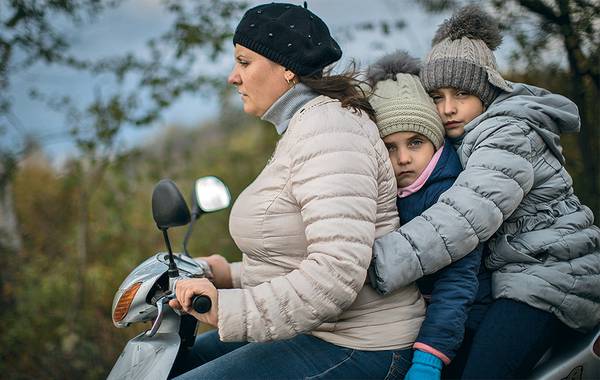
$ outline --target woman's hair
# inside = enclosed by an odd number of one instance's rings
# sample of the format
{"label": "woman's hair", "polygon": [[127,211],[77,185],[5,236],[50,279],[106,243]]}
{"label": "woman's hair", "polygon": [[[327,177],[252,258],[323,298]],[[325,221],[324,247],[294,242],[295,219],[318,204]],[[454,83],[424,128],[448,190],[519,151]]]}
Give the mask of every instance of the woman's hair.
{"label": "woman's hair", "polygon": [[340,74],[332,74],[332,67],[326,69],[321,73],[305,76],[298,76],[298,80],[319,94],[324,95],[337,100],[341,102],[342,107],[351,109],[359,113],[365,112],[370,119],[375,122],[375,112],[368,100],[368,95],[364,89],[372,87],[369,84],[359,78],[360,73],[356,69],[356,64],[352,62],[349,69]]}

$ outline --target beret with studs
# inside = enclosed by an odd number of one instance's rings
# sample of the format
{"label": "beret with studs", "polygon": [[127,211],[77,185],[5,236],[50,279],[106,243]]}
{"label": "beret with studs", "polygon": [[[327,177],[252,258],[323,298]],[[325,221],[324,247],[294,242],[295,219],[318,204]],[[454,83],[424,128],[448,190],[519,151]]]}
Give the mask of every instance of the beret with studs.
{"label": "beret with studs", "polygon": [[271,3],[257,6],[248,10],[236,28],[233,39],[234,45],[239,44],[262,55],[301,76],[307,76],[321,73],[324,68],[341,58],[342,52],[338,44],[332,37],[326,24],[317,16],[304,7],[283,3]]}

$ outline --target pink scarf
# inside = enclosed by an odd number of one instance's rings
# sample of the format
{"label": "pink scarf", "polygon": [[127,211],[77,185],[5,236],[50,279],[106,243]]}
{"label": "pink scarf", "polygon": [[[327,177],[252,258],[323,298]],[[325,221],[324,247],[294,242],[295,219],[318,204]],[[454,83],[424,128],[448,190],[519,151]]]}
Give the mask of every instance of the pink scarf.
{"label": "pink scarf", "polygon": [[417,179],[411,184],[406,187],[398,188],[398,197],[403,198],[408,196],[416,192],[421,189],[423,185],[424,185],[436,166],[439,159],[444,148],[443,144],[434,155],[425,169]]}

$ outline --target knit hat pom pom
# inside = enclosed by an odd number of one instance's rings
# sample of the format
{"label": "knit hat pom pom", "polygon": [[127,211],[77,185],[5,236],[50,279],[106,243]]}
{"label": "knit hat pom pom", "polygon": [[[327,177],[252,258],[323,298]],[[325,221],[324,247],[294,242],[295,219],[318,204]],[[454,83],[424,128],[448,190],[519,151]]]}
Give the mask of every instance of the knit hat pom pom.
{"label": "knit hat pom pom", "polygon": [[420,70],[420,61],[417,59],[409,55],[407,51],[399,50],[397,51],[383,56],[370,66],[367,73],[367,78],[371,85],[375,85],[379,81],[391,79],[396,81],[396,75],[402,73],[414,75],[418,75]]}
{"label": "knit hat pom pom", "polygon": [[471,39],[480,39],[487,45],[490,50],[494,50],[502,43],[502,37],[499,28],[498,22],[476,5],[468,5],[459,10],[450,18],[446,20],[441,24],[432,41],[432,46],[447,38],[454,40],[461,39],[463,36]]}

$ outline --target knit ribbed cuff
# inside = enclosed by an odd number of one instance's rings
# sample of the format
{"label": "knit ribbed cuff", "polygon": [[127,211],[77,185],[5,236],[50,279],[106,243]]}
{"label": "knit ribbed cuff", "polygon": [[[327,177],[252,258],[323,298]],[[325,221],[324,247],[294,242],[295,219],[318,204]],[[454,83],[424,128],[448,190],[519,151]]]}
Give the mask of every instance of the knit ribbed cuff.
{"label": "knit ribbed cuff", "polygon": [[441,360],[433,354],[419,350],[415,350],[413,356],[412,363],[418,363],[426,365],[439,369],[441,369],[443,365]]}
{"label": "knit ribbed cuff", "polygon": [[448,365],[451,361],[451,359],[446,355],[440,351],[426,344],[419,342],[415,342],[413,346],[414,349],[418,351],[426,352],[437,357],[439,359],[445,364]]}

